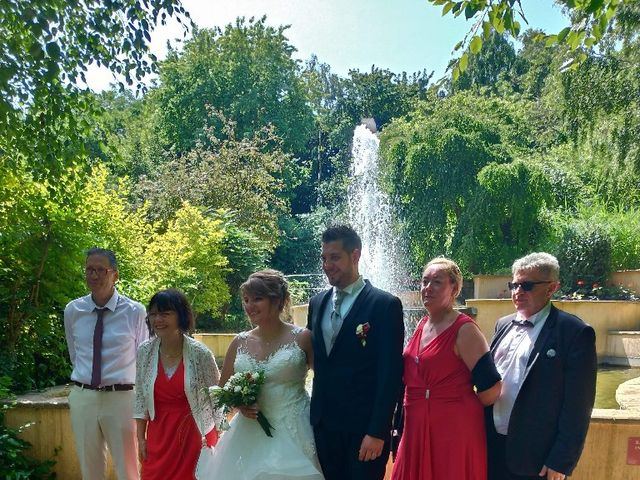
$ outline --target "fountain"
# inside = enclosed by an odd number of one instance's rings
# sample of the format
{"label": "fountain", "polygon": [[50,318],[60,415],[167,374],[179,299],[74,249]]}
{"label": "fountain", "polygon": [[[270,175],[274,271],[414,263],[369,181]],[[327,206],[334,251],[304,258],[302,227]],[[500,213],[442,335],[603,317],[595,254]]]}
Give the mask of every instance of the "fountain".
{"label": "fountain", "polygon": [[402,247],[398,236],[393,229],[391,204],[389,198],[378,186],[379,166],[379,140],[366,124],[357,126],[353,136],[352,161],[348,191],[348,200],[349,222],[361,237],[363,244],[359,266],[360,272],[376,286],[396,294],[401,291],[402,283],[406,276],[401,266],[404,257]]}
{"label": "fountain", "polygon": [[403,267],[405,263],[405,247],[399,236],[394,230],[392,209],[390,199],[379,187],[378,180],[380,172],[379,165],[379,139],[375,133],[376,129],[374,119],[366,119],[354,130],[352,152],[352,161],[348,191],[348,200],[349,222],[361,237],[363,245],[359,265],[359,269],[363,276],[371,281],[374,286],[398,295],[403,300],[405,328],[405,343],[410,338],[417,324],[424,314],[424,310],[416,294],[408,283],[408,275]]}

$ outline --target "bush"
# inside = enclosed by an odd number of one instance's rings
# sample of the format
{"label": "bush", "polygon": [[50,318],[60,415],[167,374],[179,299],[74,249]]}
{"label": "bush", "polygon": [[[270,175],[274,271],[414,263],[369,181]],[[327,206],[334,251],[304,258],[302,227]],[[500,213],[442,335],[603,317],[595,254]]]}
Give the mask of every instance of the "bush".
{"label": "bush", "polygon": [[578,281],[579,287],[574,292],[562,294],[560,291],[555,297],[564,300],[619,300],[636,301],[640,300],[636,293],[629,290],[623,287],[617,286],[610,286],[604,287],[597,284],[587,285],[581,280]]}
{"label": "bush", "polygon": [[[0,478],[7,480],[48,480],[55,479],[56,475],[51,470],[56,461],[52,459],[42,462],[32,459],[24,455],[25,451],[31,448],[31,444],[18,437],[18,435],[23,429],[28,428],[31,424],[26,425],[17,429],[7,428],[4,423],[4,418],[7,410],[12,407],[4,403],[0,408]],[[6,399],[9,395],[12,379],[6,375],[0,378],[0,399]]]}
{"label": "bush", "polygon": [[218,333],[238,333],[250,329],[251,325],[246,315],[242,312],[240,313],[231,313],[223,316],[217,315],[215,317],[207,313],[198,316],[196,320],[196,330],[199,332],[205,332],[209,333],[213,332]]}
{"label": "bush", "polygon": [[595,286],[606,285],[610,273],[612,250],[612,244],[611,239],[604,228],[598,224],[585,221],[578,221],[566,225],[556,255],[561,266],[560,273],[563,293],[571,293],[587,286]]}
{"label": "bush", "polygon": [[8,375],[11,379],[11,391],[18,393],[30,390],[38,390],[67,382],[71,371],[63,326],[62,314],[54,312],[48,315],[38,312],[27,321],[17,342],[15,350],[11,351],[5,350],[0,352],[0,375]]}

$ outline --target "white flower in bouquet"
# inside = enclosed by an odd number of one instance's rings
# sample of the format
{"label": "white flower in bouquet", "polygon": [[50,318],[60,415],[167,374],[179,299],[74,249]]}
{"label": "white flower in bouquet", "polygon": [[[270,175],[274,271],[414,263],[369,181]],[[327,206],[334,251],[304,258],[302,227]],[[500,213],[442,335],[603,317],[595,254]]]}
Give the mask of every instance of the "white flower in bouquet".
{"label": "white flower in bouquet", "polygon": [[[223,387],[211,387],[206,390],[217,408],[222,408],[225,415],[233,408],[252,405],[256,403],[260,388],[264,381],[264,372],[259,371],[255,372],[238,372],[232,375]],[[271,431],[272,427],[262,412],[258,411],[257,420],[260,425],[267,436],[272,437]]]}

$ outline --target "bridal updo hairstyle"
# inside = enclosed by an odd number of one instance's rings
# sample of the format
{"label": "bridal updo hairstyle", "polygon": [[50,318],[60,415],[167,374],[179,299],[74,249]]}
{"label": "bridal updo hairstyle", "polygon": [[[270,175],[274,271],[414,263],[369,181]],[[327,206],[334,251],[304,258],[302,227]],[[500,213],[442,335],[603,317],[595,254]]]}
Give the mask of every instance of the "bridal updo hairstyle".
{"label": "bridal updo hairstyle", "polygon": [[272,301],[278,302],[281,315],[281,319],[289,321],[291,317],[290,308],[291,301],[288,283],[283,273],[277,270],[271,269],[265,269],[251,274],[245,282],[240,287],[240,292],[244,295],[268,297]]}

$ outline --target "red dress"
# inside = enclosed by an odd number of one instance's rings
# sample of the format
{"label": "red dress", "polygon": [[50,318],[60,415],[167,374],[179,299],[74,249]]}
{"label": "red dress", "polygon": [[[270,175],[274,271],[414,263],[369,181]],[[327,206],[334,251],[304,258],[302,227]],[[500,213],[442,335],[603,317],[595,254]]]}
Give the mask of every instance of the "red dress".
{"label": "red dress", "polygon": [[164,480],[168,479],[177,480],[193,480],[196,465],[202,446],[202,438],[193,418],[189,404],[184,391],[184,365],[182,359],[174,374],[168,379],[160,360],[158,364],[158,372],[154,387],[155,419],[148,422],[147,433],[147,458],[142,464],[141,479],[146,480]]}
{"label": "red dress", "polygon": [[392,480],[487,480],[486,446],[483,407],[473,390],[470,372],[463,361],[454,352],[458,331],[463,324],[474,321],[469,317],[461,313],[453,323],[436,337],[420,352],[420,342],[423,329],[429,318],[424,317],[404,351],[404,373],[403,378],[406,388],[404,403],[404,430],[392,475]]}

